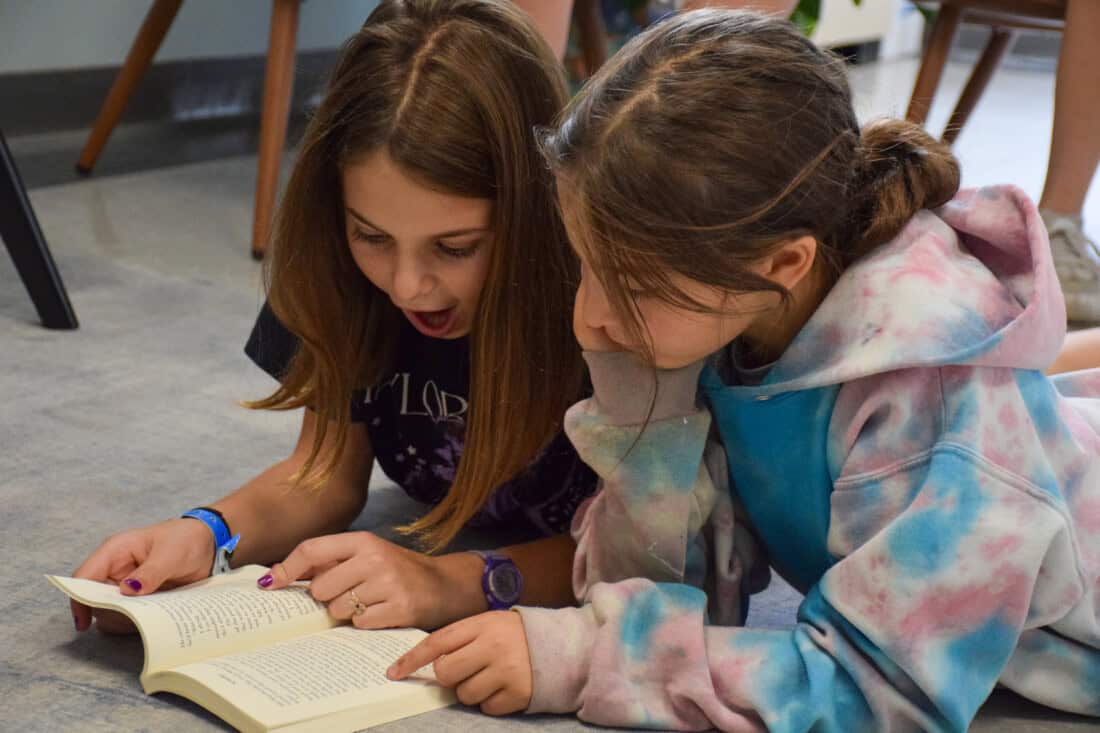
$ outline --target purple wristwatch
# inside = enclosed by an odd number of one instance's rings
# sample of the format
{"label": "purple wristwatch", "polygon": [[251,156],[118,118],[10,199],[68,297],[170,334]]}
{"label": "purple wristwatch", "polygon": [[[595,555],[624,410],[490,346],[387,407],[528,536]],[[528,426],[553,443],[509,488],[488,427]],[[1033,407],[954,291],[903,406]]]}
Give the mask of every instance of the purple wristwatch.
{"label": "purple wristwatch", "polygon": [[510,558],[498,553],[478,551],[473,551],[484,560],[485,566],[482,578],[482,588],[490,610],[507,610],[513,607],[518,601],[521,595],[523,587],[523,578],[518,568]]}

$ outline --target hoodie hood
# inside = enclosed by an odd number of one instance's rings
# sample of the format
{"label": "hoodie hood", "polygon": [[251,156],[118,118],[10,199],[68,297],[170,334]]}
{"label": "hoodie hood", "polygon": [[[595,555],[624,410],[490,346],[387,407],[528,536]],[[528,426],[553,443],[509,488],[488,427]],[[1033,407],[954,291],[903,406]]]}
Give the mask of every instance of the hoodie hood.
{"label": "hoodie hood", "polygon": [[1065,306],[1053,266],[1046,231],[1034,204],[1018,187],[1002,186],[962,191],[941,209],[920,211],[897,237],[848,268],[754,393],[772,394],[837,384],[884,372],[919,367],[974,365],[1043,370],[1054,362],[1066,335]]}

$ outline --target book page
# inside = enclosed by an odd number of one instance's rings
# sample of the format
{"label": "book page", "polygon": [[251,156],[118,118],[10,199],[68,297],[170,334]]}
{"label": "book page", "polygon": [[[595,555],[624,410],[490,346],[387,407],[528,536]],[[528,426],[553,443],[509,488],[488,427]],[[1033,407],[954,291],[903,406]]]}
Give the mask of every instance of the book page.
{"label": "book page", "polygon": [[[366,631],[343,626],[267,646],[174,668],[168,675],[189,677],[268,728],[277,728],[357,708],[365,708],[355,723],[360,726],[373,725],[452,704],[454,694],[436,684],[428,667],[415,679],[395,683],[386,678],[385,669],[427,635],[416,629]],[[172,690],[171,682],[153,679],[153,689]]]}
{"label": "book page", "polygon": [[296,584],[282,590],[266,591],[256,587],[256,579],[268,570],[261,566],[246,566],[228,574],[216,576],[191,585],[138,597],[124,596],[115,585],[79,579],[48,576],[52,582],[69,595],[90,606],[119,610],[134,620],[145,641],[146,659],[142,677],[175,666],[333,627],[339,623],[329,615],[325,606],[310,597],[307,584]]}

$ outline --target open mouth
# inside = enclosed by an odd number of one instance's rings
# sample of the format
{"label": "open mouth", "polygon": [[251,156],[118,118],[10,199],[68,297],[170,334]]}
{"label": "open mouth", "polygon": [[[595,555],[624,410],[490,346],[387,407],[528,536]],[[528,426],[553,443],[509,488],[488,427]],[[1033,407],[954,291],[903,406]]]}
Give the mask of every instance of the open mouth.
{"label": "open mouth", "polygon": [[446,309],[434,311],[415,311],[402,309],[403,311],[416,328],[424,334],[433,337],[441,337],[453,330],[457,317],[457,307],[453,306]]}

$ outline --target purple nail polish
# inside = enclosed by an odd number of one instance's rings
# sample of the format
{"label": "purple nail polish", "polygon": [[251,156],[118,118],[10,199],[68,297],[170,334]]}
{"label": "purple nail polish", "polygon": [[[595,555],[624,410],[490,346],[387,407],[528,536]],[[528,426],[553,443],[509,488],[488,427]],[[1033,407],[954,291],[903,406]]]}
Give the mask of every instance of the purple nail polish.
{"label": "purple nail polish", "polygon": [[134,592],[140,592],[142,588],[141,582],[136,579],[131,578],[124,581],[127,586]]}
{"label": "purple nail polish", "polygon": [[273,578],[271,574],[266,574],[257,580],[258,584],[261,587],[266,588],[272,585],[273,581]]}
{"label": "purple nail polish", "polygon": [[80,631],[80,626],[79,619],[75,616],[77,615],[73,615],[74,626],[77,631]]}

